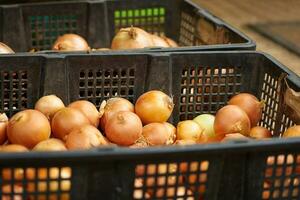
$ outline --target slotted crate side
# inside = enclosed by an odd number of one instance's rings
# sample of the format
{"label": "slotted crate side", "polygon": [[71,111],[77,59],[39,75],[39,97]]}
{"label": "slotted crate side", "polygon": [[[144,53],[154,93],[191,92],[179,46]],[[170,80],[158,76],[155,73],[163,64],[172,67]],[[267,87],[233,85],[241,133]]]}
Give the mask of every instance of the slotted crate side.
{"label": "slotted crate side", "polygon": [[86,99],[94,103],[99,107],[102,101],[117,96],[125,98],[133,102],[144,92],[146,77],[147,77],[148,63],[148,57],[145,55],[95,55],[91,56],[85,55],[87,56],[68,56],[66,57],[68,80],[69,96],[70,102],[79,99]]}
{"label": "slotted crate side", "polygon": [[[101,26],[104,22],[104,5],[99,1],[90,2],[82,1],[78,1],[76,2],[53,2],[43,3],[23,4],[19,4],[8,6],[2,6],[1,9],[3,13],[1,18],[2,24],[1,28],[2,36],[2,41],[6,43],[16,51],[28,51],[32,49],[43,50],[49,50],[58,36],[67,33],[76,33],[87,39],[89,43],[96,47],[103,46],[102,42],[106,40],[105,33]],[[11,25],[9,18],[14,18],[15,24]]]}
{"label": "slotted crate side", "polygon": [[43,57],[35,56],[0,56],[0,112],[5,113],[10,117],[17,112],[27,108],[32,108],[34,104],[39,97],[43,90],[42,86],[44,78],[43,74],[43,70],[45,66],[45,61]]}

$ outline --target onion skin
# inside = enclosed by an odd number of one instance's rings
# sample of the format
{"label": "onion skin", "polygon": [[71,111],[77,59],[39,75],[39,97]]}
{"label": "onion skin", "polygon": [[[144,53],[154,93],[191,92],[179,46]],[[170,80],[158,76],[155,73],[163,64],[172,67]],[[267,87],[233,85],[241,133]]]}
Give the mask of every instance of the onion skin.
{"label": "onion skin", "polygon": [[300,137],[300,125],[296,125],[294,126],[293,126],[289,128],[283,133],[283,137]]}
{"label": "onion skin", "polygon": [[115,36],[112,41],[111,48],[113,50],[120,50],[133,49],[137,49],[154,46],[153,45],[153,43],[151,35],[145,31],[139,28],[135,27],[130,27],[128,28],[122,28]]}
{"label": "onion skin", "polygon": [[215,135],[214,126],[215,116],[214,116],[210,114],[201,114],[193,119],[201,128],[203,130],[202,135],[204,135],[208,137],[214,137]]}
{"label": "onion skin", "polygon": [[170,47],[175,47],[173,48],[178,47],[180,46],[173,40],[167,37],[162,37],[167,43]]}
{"label": "onion skin", "polygon": [[143,128],[142,123],[138,116],[134,113],[129,111],[120,111],[111,117],[107,122],[105,126],[106,135],[109,140],[114,143],[123,146],[129,146],[133,144],[141,137]]}
{"label": "onion skin", "polygon": [[232,133],[239,133],[245,136],[248,136],[250,132],[251,123],[247,115],[240,107],[233,105],[227,105],[220,109],[216,114],[214,125],[215,134],[218,135],[224,135]]}
{"label": "onion skin", "polygon": [[177,145],[182,145],[180,146],[188,145],[192,145],[197,144],[195,140],[176,140],[174,144]]}
{"label": "onion skin", "polygon": [[252,138],[259,139],[272,138],[272,135],[270,131],[264,127],[258,126],[251,128],[249,136]]}
{"label": "onion skin", "polygon": [[180,140],[193,140],[197,142],[199,139],[201,135],[203,130],[200,127],[197,123],[191,120],[186,120],[178,123],[177,128],[177,139]]}
{"label": "onion skin", "polygon": [[219,134],[221,135],[216,135],[212,137],[210,137],[205,134],[201,134],[199,140],[198,139],[197,143],[202,144],[216,143],[221,142],[224,138],[226,136]]}
{"label": "onion skin", "polygon": [[167,40],[165,40],[160,37],[156,35],[151,34],[152,39],[153,43],[154,46],[158,47],[162,47],[167,48],[171,46],[165,41]]}
{"label": "onion skin", "polygon": [[37,110],[43,113],[47,118],[51,120],[55,114],[56,112],[65,107],[65,106],[61,99],[55,95],[49,95],[41,97],[36,103],[35,106],[35,110]]}
{"label": "onion skin", "polygon": [[233,133],[231,134],[226,134],[224,138],[223,137],[222,142],[225,142],[237,140],[247,140],[251,139],[241,134],[237,133]]}
{"label": "onion skin", "polygon": [[14,54],[15,53],[10,47],[5,44],[1,42],[0,43],[0,54]]}
{"label": "onion skin", "polygon": [[100,120],[100,124],[101,130],[105,130],[105,125],[108,120],[116,113],[122,111],[127,111],[134,112],[134,106],[131,102],[124,98],[116,97],[115,97],[102,102],[99,110],[100,116],[102,115],[101,119]]}
{"label": "onion skin", "polygon": [[51,133],[51,129],[50,124],[48,120],[45,115],[40,112],[36,110],[33,110],[29,109],[27,110],[21,111],[15,114],[9,121],[7,128],[7,135],[10,142],[14,144],[19,144],[24,146],[30,149],[40,142],[49,138]]}
{"label": "onion skin", "polygon": [[8,123],[8,118],[6,114],[4,113],[2,114],[0,114],[0,145],[5,143],[5,142],[7,138],[7,131],[6,131]]}
{"label": "onion skin", "polygon": [[56,41],[55,41],[53,45],[52,50],[65,51],[89,51],[90,49],[89,45],[88,44],[84,38],[76,34],[65,34],[63,35],[58,37]]}
{"label": "onion skin", "polygon": [[176,127],[171,124],[171,123],[166,122],[162,123],[165,125],[168,130],[169,136],[166,144],[168,145],[173,144],[174,144],[174,143],[176,140],[177,135],[176,132]]}
{"label": "onion skin", "polygon": [[66,151],[67,149],[65,145],[61,140],[54,138],[49,138],[51,139],[45,140],[37,144],[32,150],[33,151]]}
{"label": "onion skin", "polygon": [[102,135],[100,131],[98,129],[91,125],[85,125],[78,129],[74,130],[66,136],[66,145],[69,150],[78,150],[89,149],[102,145],[107,145],[108,143]]}
{"label": "onion skin", "polygon": [[135,105],[135,110],[136,114],[140,117],[144,125],[151,123],[157,122],[161,123],[166,122],[169,118],[173,110],[174,106],[174,104],[172,98],[160,91],[156,90],[152,90],[145,93],[139,97]]}
{"label": "onion skin", "polygon": [[256,126],[261,119],[262,115],[262,111],[264,106],[264,102],[259,102],[259,100],[254,96],[250,94],[246,93],[239,93],[241,94],[236,95],[229,100],[228,104],[230,105],[234,105],[238,106],[245,111],[249,118],[251,123],[251,127],[252,127]]}
{"label": "onion skin", "polygon": [[90,121],[91,125],[95,126],[97,129],[98,125],[99,127],[100,115],[95,105],[92,103],[88,101],[84,100],[79,100],[70,104],[68,107],[77,109],[83,113],[88,119]]}
{"label": "onion skin", "polygon": [[76,109],[66,107],[57,112],[54,116],[51,123],[52,131],[53,136],[60,139],[64,141],[65,140],[65,136],[69,134],[72,130],[77,129],[84,125],[89,124],[90,124],[89,120],[88,120],[83,113]]}
{"label": "onion skin", "polygon": [[166,144],[168,141],[169,137],[169,133],[167,127],[162,123],[150,123],[143,127],[142,134],[146,141],[150,146],[161,145],[166,145]]}

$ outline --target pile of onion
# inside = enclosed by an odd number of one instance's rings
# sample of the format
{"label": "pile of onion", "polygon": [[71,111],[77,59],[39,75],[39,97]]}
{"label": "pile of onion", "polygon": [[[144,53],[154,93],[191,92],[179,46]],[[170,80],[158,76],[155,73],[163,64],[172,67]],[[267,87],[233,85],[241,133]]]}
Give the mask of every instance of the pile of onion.
{"label": "pile of onion", "polygon": [[55,95],[49,95],[41,97],[36,103],[35,106],[35,110],[37,110],[43,113],[47,118],[51,120],[56,112],[65,107],[64,103],[63,102],[60,98]]}
{"label": "pile of onion", "polygon": [[90,49],[90,48],[86,40],[80,36],[76,34],[71,34],[65,34],[61,36],[59,36],[52,46],[52,50],[67,51],[89,51]]}
{"label": "pile of onion", "polygon": [[0,42],[0,54],[11,54],[15,53],[10,47],[5,44]]}

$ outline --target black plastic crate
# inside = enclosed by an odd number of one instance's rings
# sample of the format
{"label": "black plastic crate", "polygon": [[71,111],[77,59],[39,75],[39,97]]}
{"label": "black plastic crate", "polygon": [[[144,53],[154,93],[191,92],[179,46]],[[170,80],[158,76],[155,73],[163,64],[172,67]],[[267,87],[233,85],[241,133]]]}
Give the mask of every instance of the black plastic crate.
{"label": "black plastic crate", "polygon": [[[178,42],[183,47],[177,48],[148,48],[143,50],[150,51],[164,51],[168,52],[173,51],[210,50],[250,50],[255,49],[255,44],[251,39],[221,20],[195,4],[188,0],[128,0],[82,1],[72,1],[50,2],[4,5],[0,5],[0,40],[12,47],[16,51],[28,51],[32,49],[43,50],[49,50],[57,37],[58,36],[65,33],[76,33],[86,38],[89,44],[94,48],[109,47],[114,36],[120,28],[133,25],[143,28],[149,32],[170,37]],[[13,19],[14,23],[10,23]]]}
{"label": "black plastic crate", "polygon": [[[295,170],[300,167],[298,160],[300,139],[274,139],[269,141],[245,141],[217,144],[176,147],[163,147],[140,149],[132,149],[111,147],[95,149],[90,151],[47,153],[0,154],[0,184],[36,185],[41,183],[45,184],[42,191],[36,192],[27,189],[20,193],[24,198],[33,196],[54,199],[64,199],[70,195],[72,199],[146,199],[146,191],[156,194],[152,199],[205,199],[300,199],[299,187],[300,173]],[[151,89],[159,89],[174,95],[175,107],[171,121],[176,123],[180,120],[192,118],[201,113],[213,113],[225,104],[231,96],[240,92],[249,92],[267,101],[261,125],[271,129],[274,137],[294,123],[281,111],[283,103],[280,94],[284,91],[278,90],[281,73],[288,73],[288,83],[297,91],[300,87],[300,78],[272,58],[264,54],[253,52],[192,52],[179,54],[143,54],[125,53],[121,55],[116,53],[66,55],[28,56],[21,58],[17,55],[0,56],[1,77],[14,60],[19,61],[14,66],[24,66],[23,70],[33,70],[32,66],[40,66],[39,73],[28,73],[28,86],[39,88],[39,92],[28,93],[27,107],[32,107],[37,98],[45,94],[57,94],[64,99],[65,103],[78,99],[87,99],[99,105],[102,100],[114,96],[122,96],[134,102],[140,94]],[[178,191],[180,186],[197,190],[193,194],[185,193],[169,196],[165,192],[168,187],[171,194]],[[19,176],[14,173],[19,170],[28,171],[36,174],[32,179],[27,176]],[[148,182],[144,186],[134,185],[135,178]],[[187,164],[189,171],[178,170],[178,166]],[[36,169],[45,168],[45,174],[39,176]],[[140,198],[133,198],[133,191],[140,192]],[[188,182],[181,182],[181,177],[190,178]],[[5,194],[1,190],[0,195],[13,195],[10,191]],[[5,178],[4,173],[10,173],[12,178]],[[65,170],[71,170],[71,174],[64,175]],[[53,182],[62,186],[52,187]],[[138,165],[139,173],[134,173]],[[51,171],[56,171],[56,175],[51,175]],[[72,186],[63,186],[63,182]],[[22,78],[16,77],[21,83]],[[37,81],[44,84],[36,85]],[[267,158],[272,161],[267,164]],[[11,114],[17,110],[7,112]]]}

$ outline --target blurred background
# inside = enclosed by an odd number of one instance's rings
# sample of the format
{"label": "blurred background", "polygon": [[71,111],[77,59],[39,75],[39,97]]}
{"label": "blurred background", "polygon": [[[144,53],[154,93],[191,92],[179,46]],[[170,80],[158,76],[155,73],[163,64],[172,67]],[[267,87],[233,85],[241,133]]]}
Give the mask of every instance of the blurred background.
{"label": "blurred background", "polygon": [[201,6],[243,32],[256,42],[258,51],[263,51],[269,53],[288,67],[300,75],[300,0],[192,0],[196,3],[201,5]]}

